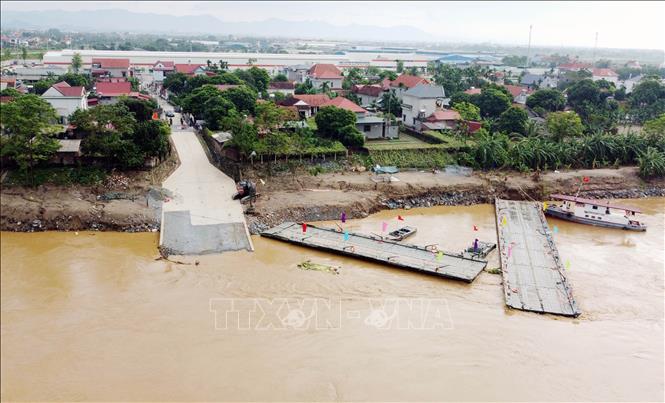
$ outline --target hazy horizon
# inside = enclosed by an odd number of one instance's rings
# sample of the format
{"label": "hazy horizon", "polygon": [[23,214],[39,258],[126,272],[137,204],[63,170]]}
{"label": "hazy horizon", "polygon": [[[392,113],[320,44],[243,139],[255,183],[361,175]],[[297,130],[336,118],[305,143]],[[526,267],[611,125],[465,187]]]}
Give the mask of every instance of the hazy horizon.
{"label": "hazy horizon", "polygon": [[[532,46],[553,47],[593,47],[598,32],[598,48],[665,49],[665,2],[430,2],[169,2],[34,2],[2,1],[0,11],[41,11],[50,10],[77,11],[120,10],[176,16],[211,16],[228,23],[257,22],[274,19],[296,22],[326,22],[334,26],[358,25],[388,28],[398,26],[413,28],[432,36],[431,41],[478,43],[488,42],[506,45],[524,45],[528,44],[529,26],[533,25]],[[198,27],[178,27],[194,32]]]}

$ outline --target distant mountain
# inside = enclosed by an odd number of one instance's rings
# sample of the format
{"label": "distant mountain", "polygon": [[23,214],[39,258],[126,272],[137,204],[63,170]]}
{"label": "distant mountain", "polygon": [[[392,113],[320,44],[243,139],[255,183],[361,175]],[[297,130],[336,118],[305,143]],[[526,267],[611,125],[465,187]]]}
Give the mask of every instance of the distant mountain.
{"label": "distant mountain", "polygon": [[187,16],[177,16],[148,13],[139,13],[121,10],[68,11],[55,10],[43,11],[3,11],[0,20],[3,29],[17,28],[30,29],[44,29],[55,28],[65,31],[98,32],[120,32],[169,34],[226,34],[252,36],[328,39],[359,39],[371,41],[434,41],[439,39],[417,28],[409,26],[381,27],[355,24],[343,26],[337,26],[321,21],[288,21],[277,19],[270,19],[258,22],[225,22],[209,15]]}

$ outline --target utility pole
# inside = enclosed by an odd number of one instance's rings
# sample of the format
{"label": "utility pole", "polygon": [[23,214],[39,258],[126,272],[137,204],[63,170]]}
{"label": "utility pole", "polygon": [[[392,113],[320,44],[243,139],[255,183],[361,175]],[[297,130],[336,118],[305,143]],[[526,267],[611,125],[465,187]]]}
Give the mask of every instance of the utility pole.
{"label": "utility pole", "polygon": [[527,69],[529,65],[530,53],[531,42],[532,36],[532,25],[530,25],[529,34],[528,46],[527,51],[527,55],[524,68],[525,70]]}

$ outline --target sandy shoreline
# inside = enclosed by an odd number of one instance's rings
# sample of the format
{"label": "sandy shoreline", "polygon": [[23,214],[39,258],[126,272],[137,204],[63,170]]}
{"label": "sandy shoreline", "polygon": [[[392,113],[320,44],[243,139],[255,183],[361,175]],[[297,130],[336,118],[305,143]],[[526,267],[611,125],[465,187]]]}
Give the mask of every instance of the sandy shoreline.
{"label": "sandy shoreline", "polygon": [[[289,173],[268,177],[258,172],[245,173],[245,177],[256,181],[260,196],[255,204],[254,212],[246,215],[249,229],[253,234],[284,221],[309,221],[337,219],[343,211],[350,218],[360,218],[383,209],[421,207],[440,205],[465,205],[490,202],[496,197],[515,199],[546,199],[552,193],[575,193],[582,177],[587,176],[591,180],[583,186],[581,194],[593,198],[634,198],[665,195],[665,180],[661,179],[646,182],[639,178],[635,167],[625,167],[617,169],[576,170],[542,173],[538,179],[532,174],[493,172],[477,172],[470,176],[466,176],[420,171],[407,171],[396,174],[398,182],[375,183],[368,172],[327,173],[316,176]],[[0,229],[4,231],[83,230],[103,230],[133,232],[158,230],[161,201],[155,194],[159,194],[159,184],[176,166],[177,162],[171,161],[152,171],[129,174],[130,182],[128,187],[119,191],[120,199],[103,200],[117,190],[106,187],[63,186],[43,186],[36,188],[4,187],[0,196]]]}

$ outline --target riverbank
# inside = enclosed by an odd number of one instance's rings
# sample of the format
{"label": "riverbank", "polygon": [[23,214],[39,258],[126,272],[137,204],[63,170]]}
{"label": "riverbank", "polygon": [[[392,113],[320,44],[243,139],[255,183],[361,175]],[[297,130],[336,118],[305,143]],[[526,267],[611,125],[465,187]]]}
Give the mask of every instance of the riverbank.
{"label": "riverbank", "polygon": [[53,185],[49,184],[33,187],[3,185],[0,194],[0,231],[30,232],[52,230],[68,231],[89,230],[135,232],[158,231],[160,226],[161,201],[166,197],[161,189],[161,182],[177,168],[179,162],[176,152],[150,171],[113,172],[102,183],[90,186],[80,185]]}
{"label": "riverbank", "polygon": [[[529,199],[542,200],[554,193],[572,194],[576,191],[582,177],[589,177],[580,194],[592,198],[638,198],[650,196],[665,196],[665,179],[645,181],[638,177],[636,167],[625,167],[616,169],[576,170],[546,173],[541,175],[497,172],[475,172],[470,177],[442,172],[406,171],[393,175],[398,181],[376,183],[369,172],[326,173],[313,176],[304,171],[290,172],[269,176],[261,171],[244,171],[244,177],[256,182],[260,195],[251,213],[246,214],[248,227],[252,235],[285,221],[312,221],[337,219],[344,211],[349,218],[361,218],[384,209],[423,207],[442,205],[467,205],[492,202],[495,197],[520,200]],[[0,197],[1,206],[0,230],[27,232],[50,230],[72,231],[88,230],[136,232],[159,230],[162,199],[169,197],[161,191],[161,182],[178,166],[174,156],[151,171],[123,173],[127,179],[95,186],[60,186],[46,185],[35,188],[17,187],[3,187]]]}
{"label": "riverbank", "polygon": [[407,171],[393,175],[398,181],[376,183],[373,179],[373,175],[367,172],[328,173],[315,176],[286,174],[266,178],[257,173],[249,172],[244,175],[257,183],[257,190],[260,194],[252,213],[247,215],[249,231],[254,234],[285,221],[313,221],[338,219],[343,211],[350,218],[362,218],[381,210],[446,205],[467,205],[492,202],[496,197],[519,200],[546,200],[551,194],[560,193],[570,194],[576,192],[582,177],[589,177],[589,182],[584,184],[580,194],[590,198],[638,198],[654,196],[665,196],[665,179],[645,181],[638,177],[636,167],[625,167],[616,169],[574,170],[558,172],[549,172],[541,175],[497,172],[477,172],[469,176],[441,172]]}

